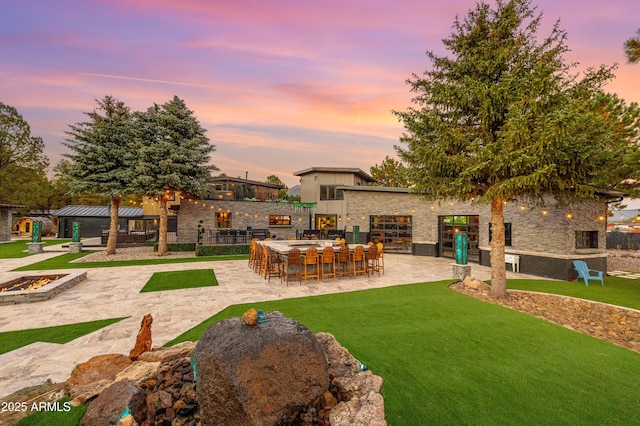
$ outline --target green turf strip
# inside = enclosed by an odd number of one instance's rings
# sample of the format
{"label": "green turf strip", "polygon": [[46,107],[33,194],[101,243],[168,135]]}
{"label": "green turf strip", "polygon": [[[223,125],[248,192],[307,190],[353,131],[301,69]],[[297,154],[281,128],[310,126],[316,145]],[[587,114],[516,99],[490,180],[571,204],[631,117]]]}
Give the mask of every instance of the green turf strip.
{"label": "green turf strip", "polygon": [[248,259],[248,255],[221,256],[207,256],[184,258],[159,257],[156,259],[132,260],[128,261],[111,261],[89,262],[81,262],[71,263],[72,261],[90,254],[90,252],[83,252],[79,253],[68,253],[49,259],[14,269],[14,271],[44,270],[57,269],[84,269],[102,267],[116,267],[139,266],[183,263],[234,260],[244,260]]}
{"label": "green turf strip", "polygon": [[322,331],[330,332],[355,356],[386,381],[382,389],[388,425],[463,424],[467,425],[616,424],[637,424],[640,408],[640,354],[497,305],[481,301],[449,290],[445,281],[354,292],[232,306],[168,344],[172,345],[184,340],[197,340],[208,325],[223,318],[238,316],[251,307],[268,311],[280,311],[306,325],[315,332]]}
{"label": "green turf strip", "polygon": [[[29,256],[29,254],[25,251],[28,250],[28,245],[26,245],[32,241],[26,240],[21,240],[8,243],[4,243],[0,244],[0,259],[21,258]],[[45,247],[69,242],[71,240],[63,239],[57,239],[53,240],[42,240]]]}
{"label": "green turf strip", "polygon": [[27,403],[28,410],[31,414],[17,422],[14,426],[70,426],[79,425],[81,420],[85,413],[88,407],[88,404],[81,405],[76,407],[69,404],[70,398],[67,397],[60,400],[59,403],[59,410],[47,411],[41,411],[31,410],[32,405]]}
{"label": "green turf strip", "polygon": [[218,285],[213,269],[199,269],[197,270],[170,271],[166,272],[155,272],[141,290],[140,292],[151,292],[203,287],[214,286]]}
{"label": "green turf strip", "polygon": [[45,342],[63,344],[124,319],[124,318],[117,318],[57,326],[24,330],[4,332],[0,333],[0,354],[2,354],[36,342]]}

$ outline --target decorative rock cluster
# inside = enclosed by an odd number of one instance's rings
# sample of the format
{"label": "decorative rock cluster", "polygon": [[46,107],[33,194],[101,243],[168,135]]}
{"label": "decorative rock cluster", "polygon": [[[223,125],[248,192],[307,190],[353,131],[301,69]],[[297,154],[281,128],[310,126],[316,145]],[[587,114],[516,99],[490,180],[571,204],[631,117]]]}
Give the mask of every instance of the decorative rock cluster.
{"label": "decorative rock cluster", "polygon": [[[236,398],[234,404],[240,404],[245,416],[232,417],[240,420],[224,424],[253,425],[300,425],[381,426],[386,425],[384,418],[384,401],[380,393],[383,380],[363,368],[361,364],[328,333],[309,334],[307,338],[323,358],[316,363],[325,371],[307,374],[305,360],[296,360],[294,356],[274,362],[275,354],[269,344],[264,346],[264,353],[256,352],[259,348],[250,349],[251,359],[240,358],[222,369],[227,372],[220,376],[229,382],[244,378],[247,392],[257,391],[258,405],[242,406],[242,398]],[[201,379],[213,369],[202,365],[203,360],[195,349],[196,343],[186,342],[170,348],[155,349],[141,354],[136,362],[126,362],[123,355],[106,355],[94,358],[76,367],[67,383],[75,403],[91,402],[81,422],[83,426],[114,424],[121,426],[194,425],[223,424],[212,417],[221,414],[205,406],[231,388],[219,380],[211,384],[216,388],[207,396],[197,387],[202,386]],[[268,325],[275,329],[277,323],[285,328],[290,326],[306,335],[307,328],[277,313],[266,313],[266,323],[251,327],[246,326],[240,318],[233,319],[242,333],[267,334]],[[299,402],[289,404],[284,397],[277,403],[279,393],[293,399],[302,395],[310,399],[303,404]],[[286,379],[277,375],[277,370],[289,370],[295,377]],[[223,395],[224,405],[232,405],[229,395]],[[300,347],[293,341],[290,346],[296,354]],[[213,348],[198,344],[202,349],[207,347],[206,353]],[[192,365],[197,365],[195,380]],[[263,373],[256,373],[255,366]]]}

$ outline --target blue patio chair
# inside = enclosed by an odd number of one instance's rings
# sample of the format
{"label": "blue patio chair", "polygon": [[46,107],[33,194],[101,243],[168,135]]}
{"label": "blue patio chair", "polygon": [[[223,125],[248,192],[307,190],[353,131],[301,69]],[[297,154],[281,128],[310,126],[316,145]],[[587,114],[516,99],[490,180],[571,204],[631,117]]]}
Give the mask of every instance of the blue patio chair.
{"label": "blue patio chair", "polygon": [[603,272],[601,271],[589,269],[585,261],[578,260],[574,260],[573,263],[574,267],[578,274],[576,281],[580,279],[584,280],[586,286],[589,286],[589,280],[600,281],[602,286],[604,286],[603,276]]}

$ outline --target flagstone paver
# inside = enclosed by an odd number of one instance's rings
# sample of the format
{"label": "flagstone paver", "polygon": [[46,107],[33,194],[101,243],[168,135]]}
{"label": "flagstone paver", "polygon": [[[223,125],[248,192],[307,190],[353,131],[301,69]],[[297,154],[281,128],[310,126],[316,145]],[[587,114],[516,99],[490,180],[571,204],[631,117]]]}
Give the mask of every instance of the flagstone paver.
{"label": "flagstone paver", "polygon": [[[385,257],[385,274],[380,277],[316,281],[300,285],[296,282],[287,286],[276,278],[269,283],[248,269],[246,260],[103,268],[89,268],[86,280],[47,301],[37,303],[0,306],[0,332],[69,324],[118,317],[128,318],[62,345],[38,342],[0,355],[0,398],[25,387],[40,384],[49,379],[55,383],[66,380],[74,366],[96,355],[111,353],[128,354],[133,346],[143,316],[150,313],[154,319],[152,330],[154,347],[160,346],[217,313],[230,305],[383,287],[404,284],[452,279],[451,259],[388,254]],[[138,293],[154,272],[199,269],[214,268],[220,286],[146,293]],[[12,269],[46,259],[67,252],[56,246],[45,248],[45,253],[18,259],[0,259],[0,276]],[[490,268],[472,264],[472,276],[483,280],[490,279]],[[540,278],[528,275],[507,272],[507,278]]]}

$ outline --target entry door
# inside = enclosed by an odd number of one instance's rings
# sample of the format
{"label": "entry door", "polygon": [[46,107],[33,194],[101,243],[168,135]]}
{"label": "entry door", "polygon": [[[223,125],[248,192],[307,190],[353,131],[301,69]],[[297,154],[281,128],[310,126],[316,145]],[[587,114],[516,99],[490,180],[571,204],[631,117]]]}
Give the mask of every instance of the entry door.
{"label": "entry door", "polygon": [[337,215],[316,215],[315,217],[316,225],[316,229],[321,231],[321,234],[323,237],[326,236],[328,230],[333,230],[337,229]]}
{"label": "entry door", "polygon": [[479,216],[475,215],[471,216],[467,215],[451,215],[447,216],[439,216],[439,256],[447,258],[455,258],[455,251],[456,247],[455,242],[456,234],[464,231],[467,235],[467,252],[468,260],[474,262],[479,262]]}

